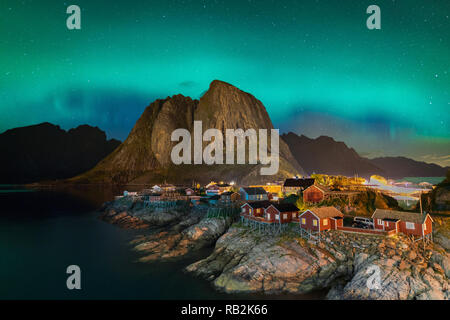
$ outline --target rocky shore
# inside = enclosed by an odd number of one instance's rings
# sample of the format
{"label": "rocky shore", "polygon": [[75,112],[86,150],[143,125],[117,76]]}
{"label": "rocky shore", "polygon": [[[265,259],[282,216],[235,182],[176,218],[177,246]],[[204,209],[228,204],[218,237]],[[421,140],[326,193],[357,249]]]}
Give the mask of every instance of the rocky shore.
{"label": "rocky shore", "polygon": [[[215,249],[209,256],[186,267],[184,272],[209,280],[217,290],[229,293],[302,294],[320,290],[328,290],[327,299],[449,299],[450,256],[447,249],[437,243],[426,244],[421,241],[415,241],[402,235],[389,237],[332,231],[325,233],[321,242],[315,243],[309,242],[300,237],[294,226],[292,230],[278,236],[264,235],[233,222],[231,218],[208,218],[206,214],[207,207],[181,208],[161,212],[146,208],[139,201],[123,198],[107,204],[102,208],[101,219],[122,227],[139,229],[157,227],[157,231],[139,236],[131,242],[133,249],[142,254],[140,262],[152,262],[180,258],[199,249],[210,247]],[[375,270],[379,270],[379,281],[376,288],[370,289],[368,285],[374,275]],[[443,234],[436,234],[437,238]]]}
{"label": "rocky shore", "polygon": [[100,219],[127,229],[147,229],[152,227],[157,228],[158,232],[151,232],[147,235],[141,235],[131,242],[135,251],[143,254],[139,261],[144,262],[173,259],[182,257],[191,252],[207,247],[212,247],[220,236],[222,236],[228,229],[232,222],[232,218],[207,218],[207,207],[201,206],[191,208],[186,206],[176,207],[163,211],[144,207],[143,202],[129,197],[125,197],[118,200],[111,202],[105,204],[101,210]]}
{"label": "rocky shore", "polygon": [[[330,288],[327,299],[449,299],[450,295],[449,287],[450,261],[448,253],[443,249],[410,240],[402,236],[389,238],[356,234],[350,234],[334,231],[328,233],[323,241],[317,244],[309,243],[293,234],[277,237],[262,236],[238,226],[234,226],[218,240],[214,251],[210,256],[187,267],[186,271],[210,280],[217,289],[230,293],[239,292],[265,293],[269,294],[280,293],[300,294],[310,292],[314,290]],[[376,289],[369,289],[367,282],[371,274],[368,269],[372,266],[380,267],[380,286]]]}

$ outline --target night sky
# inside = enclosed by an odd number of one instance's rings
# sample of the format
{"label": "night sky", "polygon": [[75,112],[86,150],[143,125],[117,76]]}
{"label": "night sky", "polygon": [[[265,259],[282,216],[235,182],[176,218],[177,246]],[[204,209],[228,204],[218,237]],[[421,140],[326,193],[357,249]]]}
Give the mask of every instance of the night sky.
{"label": "night sky", "polygon": [[[322,0],[268,1],[261,0],[221,1],[130,1],[35,1],[1,0],[0,5],[0,133],[10,128],[48,121],[67,129],[85,123],[100,127],[111,137],[124,140],[145,107],[155,99],[179,93],[198,99],[214,79],[226,81],[254,95],[264,103],[275,126],[283,132],[292,131],[312,137],[328,135],[345,142],[364,156],[401,155],[450,166],[450,95],[450,0],[414,0],[326,1]],[[68,30],[66,26],[66,8],[73,3],[82,8],[82,30]],[[366,26],[366,9],[371,3],[381,7],[381,30],[368,30]]]}

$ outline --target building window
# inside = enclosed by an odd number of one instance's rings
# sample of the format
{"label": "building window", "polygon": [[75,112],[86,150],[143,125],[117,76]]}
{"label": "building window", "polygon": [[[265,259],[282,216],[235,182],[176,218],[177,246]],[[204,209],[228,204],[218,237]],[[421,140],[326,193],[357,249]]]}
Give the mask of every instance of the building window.
{"label": "building window", "polygon": [[326,226],[328,225],[328,219],[324,219],[323,221],[323,225]]}
{"label": "building window", "polygon": [[389,222],[387,221],[385,221],[385,226],[388,227],[389,227]]}
{"label": "building window", "polygon": [[251,216],[253,213],[253,209],[249,209],[251,210],[249,211]]}
{"label": "building window", "polygon": [[287,219],[287,214],[283,214],[283,219],[287,220],[285,219]]}
{"label": "building window", "polygon": [[423,225],[423,230],[426,231],[427,230],[427,226],[425,222]]}
{"label": "building window", "polygon": [[378,225],[382,225],[383,224],[381,219],[377,219],[377,223]]}
{"label": "building window", "polygon": [[271,219],[271,215],[269,213],[267,216],[268,221],[269,220]]}
{"label": "building window", "polygon": [[242,208],[242,212],[245,213],[246,209],[244,208]]}
{"label": "building window", "polygon": [[406,222],[406,229],[413,230],[415,229],[415,224],[410,222]]}
{"label": "building window", "polygon": [[275,215],[275,219],[278,220],[279,220],[279,215],[277,215],[279,214]]}
{"label": "building window", "polygon": [[295,218],[296,217],[296,213],[293,213],[292,216],[292,218]]}
{"label": "building window", "polygon": [[314,219],[313,222],[313,226],[317,226],[318,224],[316,219]]}
{"label": "building window", "polygon": [[305,225],[306,224],[306,220],[307,219],[303,218],[301,220],[303,225],[304,224]]}

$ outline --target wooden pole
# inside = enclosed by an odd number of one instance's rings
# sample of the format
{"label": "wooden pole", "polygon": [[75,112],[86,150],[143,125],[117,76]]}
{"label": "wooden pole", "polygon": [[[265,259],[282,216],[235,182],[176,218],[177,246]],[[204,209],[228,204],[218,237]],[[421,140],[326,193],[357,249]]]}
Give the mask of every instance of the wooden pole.
{"label": "wooden pole", "polygon": [[422,200],[422,190],[420,193],[419,199],[420,205],[420,209],[421,215],[423,215]]}

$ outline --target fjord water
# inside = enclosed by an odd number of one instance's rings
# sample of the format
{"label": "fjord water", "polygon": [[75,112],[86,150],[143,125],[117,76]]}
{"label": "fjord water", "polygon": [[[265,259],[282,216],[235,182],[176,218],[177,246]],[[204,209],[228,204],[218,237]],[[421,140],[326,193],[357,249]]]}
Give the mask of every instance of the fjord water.
{"label": "fjord water", "polygon": [[[165,263],[149,264],[136,263],[137,254],[132,251],[129,242],[139,232],[120,229],[97,219],[98,214],[94,212],[103,201],[112,199],[113,190],[86,188],[82,190],[42,190],[30,191],[4,186],[0,194],[0,299],[147,299],[219,298],[223,295],[216,292],[205,282],[182,273],[182,269],[189,261],[181,261],[174,263]],[[81,268],[82,290],[68,290],[66,286],[66,268],[73,263]]]}
{"label": "fjord water", "polygon": [[[215,291],[208,282],[181,272],[185,266],[206,256],[211,252],[212,247],[191,257],[174,262],[145,264],[136,262],[138,255],[133,251],[129,243],[136,235],[146,231],[124,230],[99,220],[96,211],[103,202],[111,200],[120,191],[106,188],[82,188],[59,190],[29,190],[8,186],[0,186],[0,299],[222,299],[245,298],[321,298],[323,293],[297,297],[265,297],[250,295],[229,295]],[[81,269],[81,290],[68,290],[66,286],[66,268],[70,265],[78,265]]]}

